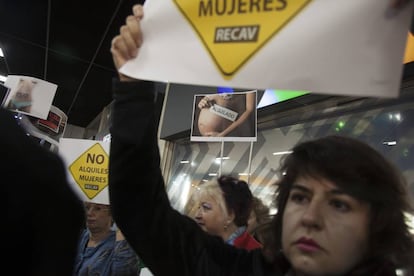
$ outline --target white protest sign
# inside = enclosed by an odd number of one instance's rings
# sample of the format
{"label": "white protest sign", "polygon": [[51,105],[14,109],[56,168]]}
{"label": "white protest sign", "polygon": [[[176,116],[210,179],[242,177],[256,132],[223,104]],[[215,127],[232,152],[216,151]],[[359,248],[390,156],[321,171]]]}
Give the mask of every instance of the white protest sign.
{"label": "white protest sign", "polygon": [[348,95],[380,97],[398,97],[402,72],[403,57],[407,35],[413,9],[413,0],[403,9],[398,11],[389,9],[390,0],[274,0],[270,1],[220,0],[146,0],[144,7],[144,18],[142,22],[144,41],[137,58],[129,62],[121,68],[121,72],[135,78],[167,82],[214,86],[222,86],[253,89],[273,89],[304,90],[325,94]]}
{"label": "white protest sign", "polygon": [[68,179],[71,185],[83,201],[93,202],[100,204],[109,204],[108,183],[109,159],[109,154],[110,142],[97,141],[80,139],[62,138],[59,144],[59,155],[61,155],[68,169]]}
{"label": "white protest sign", "polygon": [[5,107],[12,111],[43,119],[47,119],[57,89],[57,85],[34,77],[19,75],[8,75],[6,82],[3,84],[11,90],[5,101]]}

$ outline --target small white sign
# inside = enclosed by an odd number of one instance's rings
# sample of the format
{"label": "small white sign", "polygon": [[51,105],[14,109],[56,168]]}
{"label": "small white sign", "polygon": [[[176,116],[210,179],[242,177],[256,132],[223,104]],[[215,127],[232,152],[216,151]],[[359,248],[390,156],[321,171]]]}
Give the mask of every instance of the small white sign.
{"label": "small white sign", "polygon": [[216,104],[215,104],[208,110],[213,113],[230,121],[235,121],[238,115],[238,113],[229,109],[225,107],[220,106]]}

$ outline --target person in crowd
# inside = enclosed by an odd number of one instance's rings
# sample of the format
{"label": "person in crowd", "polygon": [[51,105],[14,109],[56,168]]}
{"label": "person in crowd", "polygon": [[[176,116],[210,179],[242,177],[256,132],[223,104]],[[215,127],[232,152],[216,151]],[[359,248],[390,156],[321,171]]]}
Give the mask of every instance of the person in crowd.
{"label": "person in crowd", "polygon": [[26,130],[17,123],[13,113],[0,107],[0,154],[2,161],[0,172],[2,180],[1,193],[5,213],[3,224],[4,234],[2,264],[2,269],[12,274],[44,276],[53,275],[71,276],[78,243],[84,219],[82,203],[69,185],[63,160],[56,154],[43,147],[28,136]]}
{"label": "person in crowd", "polygon": [[[114,218],[128,241],[154,275],[252,275],[256,276],[275,275],[396,275],[396,268],[410,265],[413,259],[414,243],[404,214],[412,211],[405,182],[399,171],[378,152],[364,142],[346,136],[329,136],[298,143],[282,161],[275,199],[275,205],[278,211],[272,222],[273,239],[272,252],[257,249],[248,251],[227,244],[219,237],[210,235],[201,229],[194,220],[180,213],[171,207],[160,168],[160,161],[157,137],[157,126],[154,113],[154,83],[147,81],[134,81],[121,74],[121,80],[131,80],[123,82],[113,81],[114,99],[112,114],[110,159],[109,172],[109,189]],[[140,25],[143,14],[142,6],[134,6],[134,15],[128,16],[118,35],[112,41],[111,51],[117,69],[128,60],[136,56],[143,40]]]}
{"label": "person in crowd", "polygon": [[75,263],[75,271],[74,275],[80,276],[95,275],[105,275],[110,276],[119,275],[125,276],[140,275],[140,260],[123,236],[120,230],[114,230],[114,223],[109,205],[86,202],[84,204],[86,216],[86,228],[82,233],[79,243],[78,251]]}
{"label": "person in crowd", "polygon": [[244,248],[249,250],[258,248],[262,245],[247,232],[247,223],[251,210],[253,202],[253,196],[247,183],[246,182],[230,176],[222,176],[199,186],[199,190],[196,192],[195,197],[199,207],[194,216],[195,220],[201,228],[209,234],[219,236],[227,243],[240,248]]}
{"label": "person in crowd", "polygon": [[270,223],[272,219],[270,212],[270,209],[259,197],[255,196],[253,198],[253,205],[248,221],[247,231],[258,241],[263,244],[265,237],[264,239],[265,232]]}

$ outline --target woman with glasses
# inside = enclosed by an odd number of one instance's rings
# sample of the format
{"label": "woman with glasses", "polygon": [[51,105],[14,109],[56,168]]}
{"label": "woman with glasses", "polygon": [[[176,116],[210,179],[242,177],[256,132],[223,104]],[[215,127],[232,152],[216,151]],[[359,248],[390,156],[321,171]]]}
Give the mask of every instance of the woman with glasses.
{"label": "woman with glasses", "polygon": [[120,275],[131,276],[140,274],[140,260],[124,238],[121,232],[114,229],[114,223],[109,205],[89,202],[84,203],[86,218],[86,228],[83,232],[79,242],[78,252],[75,263],[75,275],[79,276],[96,275]]}

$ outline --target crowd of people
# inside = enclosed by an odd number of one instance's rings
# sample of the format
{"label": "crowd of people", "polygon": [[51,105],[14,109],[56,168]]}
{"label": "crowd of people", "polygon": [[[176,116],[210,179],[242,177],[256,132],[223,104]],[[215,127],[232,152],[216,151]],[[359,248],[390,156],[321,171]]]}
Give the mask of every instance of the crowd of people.
{"label": "crowd of people", "polygon": [[[397,275],[397,268],[413,274],[414,241],[405,214],[414,212],[406,181],[398,169],[381,154],[364,142],[345,136],[327,136],[299,143],[282,160],[273,204],[278,211],[270,216],[269,210],[251,193],[248,183],[230,176],[223,176],[204,184],[195,200],[197,208],[193,217],[178,212],[170,204],[161,170],[158,145],[154,85],[152,81],[134,80],[119,73],[119,80],[114,80],[109,171],[110,205],[81,202],[69,186],[63,162],[58,156],[35,143],[16,122],[11,112],[0,108],[2,153],[6,161],[2,167],[4,181],[3,190],[6,197],[6,241],[4,269],[21,275],[139,275],[141,261],[155,275],[236,275],[240,276],[291,275]],[[142,5],[135,5],[118,35],[112,40],[111,53],[117,69],[136,56],[143,42],[140,22],[144,15]],[[407,1],[393,0],[392,5],[397,8]],[[16,267],[16,255],[24,262]],[[254,220],[261,226],[254,227]]]}

